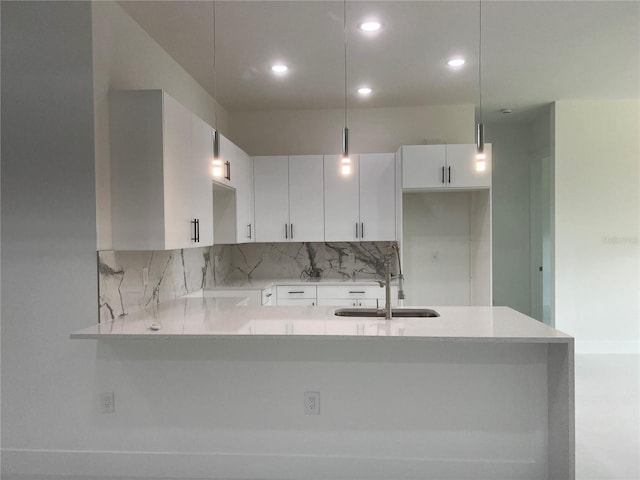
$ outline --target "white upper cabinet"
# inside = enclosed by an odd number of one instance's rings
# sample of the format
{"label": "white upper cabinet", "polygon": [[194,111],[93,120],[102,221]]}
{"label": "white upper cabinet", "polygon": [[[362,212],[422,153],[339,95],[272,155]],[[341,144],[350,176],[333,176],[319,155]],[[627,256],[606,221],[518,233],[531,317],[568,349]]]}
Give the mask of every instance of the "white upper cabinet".
{"label": "white upper cabinet", "polygon": [[308,155],[304,156],[289,156],[289,221],[290,225],[289,240],[296,242],[324,242],[324,209],[323,160],[322,155]]}
{"label": "white upper cabinet", "polygon": [[237,225],[237,243],[248,243],[255,242],[254,209],[253,186],[253,175],[252,160],[250,156],[236,146],[236,153],[235,158],[237,165],[235,169],[236,181]]}
{"label": "white upper cabinet", "polygon": [[412,145],[402,147],[402,168],[403,176],[402,185],[403,189],[422,188],[440,188],[444,187],[443,178],[445,172],[446,154],[446,149],[445,145]]}
{"label": "white upper cabinet", "polygon": [[210,167],[213,151],[211,132],[208,126],[170,96],[160,90],[142,90],[138,91],[115,91],[110,94],[110,135],[112,211],[112,248],[116,250],[168,250],[211,245],[213,236],[212,189]]}
{"label": "white upper cabinet", "polygon": [[212,176],[214,182],[221,185],[235,188],[237,181],[237,175],[235,171],[236,164],[237,148],[232,142],[221,134],[219,134],[219,159],[216,159],[212,166],[213,169]]}
{"label": "white upper cabinet", "polygon": [[491,144],[485,144],[486,165],[484,170],[480,171],[477,170],[476,152],[476,144],[453,144],[447,146],[447,186],[452,187],[476,188],[491,187],[491,165],[492,151]]}
{"label": "white upper cabinet", "polygon": [[359,159],[360,211],[360,241],[392,241],[396,239],[396,207],[395,154],[361,154]]}
{"label": "white upper cabinet", "polygon": [[219,159],[223,165],[230,165],[231,169],[225,172],[230,179],[226,178],[226,182],[220,181],[220,177],[214,182],[213,191],[213,216],[215,227],[215,244],[235,244],[255,242],[254,210],[253,165],[251,157],[225,137],[220,134],[220,150]]}
{"label": "white upper cabinet", "polygon": [[325,221],[325,241],[329,242],[342,241],[356,241],[360,239],[359,197],[359,178],[358,155],[351,155],[351,166],[350,173],[342,173],[342,155],[324,155],[324,199]]}
{"label": "white upper cabinet", "polygon": [[396,239],[396,231],[395,158],[394,154],[364,154],[351,156],[351,173],[342,173],[342,157],[338,155],[324,156],[325,202],[325,241],[390,241]]}
{"label": "white upper cabinet", "polygon": [[[194,164],[190,170],[192,176],[191,185],[199,185],[199,188],[192,188],[189,196],[195,217],[199,219],[199,243],[203,246],[213,245],[214,241],[212,195],[211,162],[213,158],[213,130],[206,122],[195,115],[192,115],[192,157]],[[202,226],[211,226],[206,229]]]}
{"label": "white upper cabinet", "polygon": [[288,240],[289,220],[289,161],[287,156],[253,157],[254,175],[255,216],[256,242],[283,242]]}
{"label": "white upper cabinet", "polygon": [[475,156],[476,150],[475,144],[456,144],[452,145],[414,145],[401,147],[402,167],[402,190],[435,189],[444,189],[455,188],[464,189],[491,188],[491,144],[485,144],[486,162],[486,168],[482,171],[478,170]]}
{"label": "white upper cabinet", "polygon": [[254,169],[256,242],[319,242],[324,241],[323,206],[323,158],[320,154],[306,156],[277,156],[253,157]]}

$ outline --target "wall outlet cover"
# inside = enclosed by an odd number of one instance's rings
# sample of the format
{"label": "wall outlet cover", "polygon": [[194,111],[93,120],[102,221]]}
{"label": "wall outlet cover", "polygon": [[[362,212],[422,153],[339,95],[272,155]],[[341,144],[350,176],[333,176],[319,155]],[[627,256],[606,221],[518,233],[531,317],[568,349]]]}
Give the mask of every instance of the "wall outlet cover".
{"label": "wall outlet cover", "polygon": [[320,392],[316,391],[308,391],[304,393],[304,413],[307,415],[320,415]]}

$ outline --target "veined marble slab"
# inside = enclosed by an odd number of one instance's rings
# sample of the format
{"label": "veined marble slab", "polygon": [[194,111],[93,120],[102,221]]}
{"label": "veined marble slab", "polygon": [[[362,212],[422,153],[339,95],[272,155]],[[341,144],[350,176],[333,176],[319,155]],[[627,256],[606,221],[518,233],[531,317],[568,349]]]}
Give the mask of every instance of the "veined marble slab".
{"label": "veined marble slab", "polygon": [[[292,284],[307,281],[322,282],[373,282],[384,277],[385,262],[390,253],[390,242],[353,242],[349,243],[276,243],[228,245],[167,251],[98,251],[99,289],[98,305],[101,322],[108,322],[206,288],[265,288],[256,286],[276,280]],[[144,284],[142,271],[148,269],[148,283]],[[397,264],[394,257],[391,266],[394,273]]]}

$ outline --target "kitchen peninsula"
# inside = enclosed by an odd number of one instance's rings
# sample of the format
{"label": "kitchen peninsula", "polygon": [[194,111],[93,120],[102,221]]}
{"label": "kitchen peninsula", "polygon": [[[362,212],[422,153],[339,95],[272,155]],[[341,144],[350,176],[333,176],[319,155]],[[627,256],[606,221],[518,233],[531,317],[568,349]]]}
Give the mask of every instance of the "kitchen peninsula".
{"label": "kitchen peninsula", "polygon": [[[213,438],[200,462],[230,478],[240,478],[237,469],[225,462],[228,455],[241,456],[246,460],[248,478],[282,478],[291,464],[305,463],[311,465],[319,478],[427,478],[574,479],[574,444],[573,338],[506,307],[433,307],[441,317],[380,319],[335,317],[335,307],[236,307],[242,299],[200,297],[183,298],[73,333],[71,339],[96,339],[114,363],[119,364],[136,389],[145,388],[145,365],[161,366],[169,390],[174,385],[197,390],[216,381],[220,389],[211,405],[198,398],[183,397],[211,431],[243,425],[247,415],[260,425],[257,436],[276,439],[268,445],[248,439],[238,429],[222,447]],[[321,391],[323,403],[318,416],[307,416],[302,413],[302,394],[307,391]],[[225,379],[246,396],[225,392]],[[161,327],[156,331],[150,328],[154,323]]]}

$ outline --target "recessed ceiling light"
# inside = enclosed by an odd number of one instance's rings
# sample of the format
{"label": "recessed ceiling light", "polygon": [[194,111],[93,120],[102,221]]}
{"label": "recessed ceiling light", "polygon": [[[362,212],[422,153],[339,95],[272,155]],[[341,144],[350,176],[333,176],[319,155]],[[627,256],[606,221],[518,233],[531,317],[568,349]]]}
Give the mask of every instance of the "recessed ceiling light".
{"label": "recessed ceiling light", "polygon": [[362,96],[366,96],[372,93],[372,89],[369,87],[360,87],[362,88],[358,88],[357,92]]}
{"label": "recessed ceiling light", "polygon": [[381,27],[381,23],[377,21],[368,21],[360,24],[360,29],[367,32],[374,32],[380,29]]}
{"label": "recessed ceiling light", "polygon": [[282,74],[287,72],[288,70],[288,66],[283,64],[275,64],[271,66],[271,70],[275,73],[278,74]]}
{"label": "recessed ceiling light", "polygon": [[450,67],[460,67],[465,64],[465,59],[460,57],[456,57],[451,59],[447,62]]}

